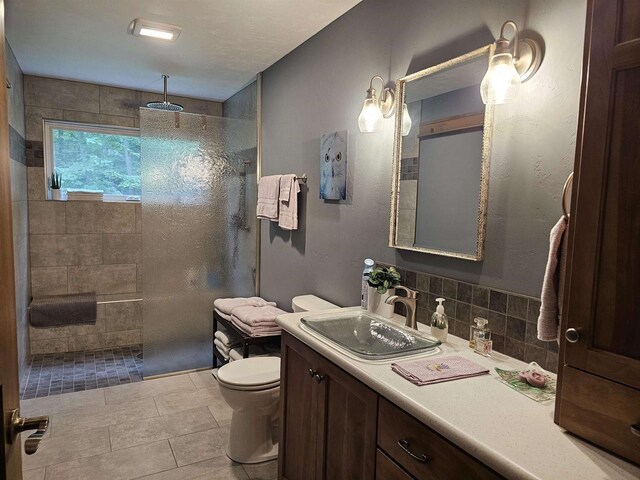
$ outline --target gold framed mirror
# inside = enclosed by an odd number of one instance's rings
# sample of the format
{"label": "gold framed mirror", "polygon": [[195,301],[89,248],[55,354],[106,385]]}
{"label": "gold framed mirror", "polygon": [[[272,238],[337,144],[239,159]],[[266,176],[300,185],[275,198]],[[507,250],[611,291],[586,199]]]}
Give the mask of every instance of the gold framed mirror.
{"label": "gold framed mirror", "polygon": [[495,46],[489,45],[399,79],[396,83],[397,107],[394,137],[393,177],[391,204],[389,247],[477,261],[482,261],[485,240],[493,109],[492,105],[483,105],[480,93],[480,85]]}

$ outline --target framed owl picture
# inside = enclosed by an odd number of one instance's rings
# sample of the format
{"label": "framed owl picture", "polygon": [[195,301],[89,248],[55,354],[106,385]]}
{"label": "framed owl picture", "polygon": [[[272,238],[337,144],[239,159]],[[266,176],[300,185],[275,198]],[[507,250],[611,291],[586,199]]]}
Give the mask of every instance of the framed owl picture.
{"label": "framed owl picture", "polygon": [[346,200],[347,178],[347,148],[348,130],[341,131],[322,135],[320,141],[320,199],[331,200]]}

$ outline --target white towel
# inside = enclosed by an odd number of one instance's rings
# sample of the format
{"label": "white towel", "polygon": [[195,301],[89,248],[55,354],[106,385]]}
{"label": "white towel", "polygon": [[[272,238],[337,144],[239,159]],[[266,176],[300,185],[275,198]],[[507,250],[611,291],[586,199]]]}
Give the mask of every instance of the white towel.
{"label": "white towel", "polygon": [[274,306],[267,305],[258,307],[250,306],[241,306],[237,307],[232,310],[232,320],[236,319],[250,327],[259,327],[257,326],[268,327],[275,326],[275,320],[277,316],[285,314],[286,312]]}
{"label": "white towel", "polygon": [[298,226],[298,194],[301,190],[295,174],[288,174],[282,176],[280,180],[279,209],[278,223],[279,227],[285,230],[297,230]]}
{"label": "white towel", "polygon": [[540,312],[537,324],[537,338],[542,341],[558,341],[560,319],[562,311],[562,303],[565,275],[566,255],[567,220],[563,215],[550,232],[550,246],[548,259],[542,287]]}
{"label": "white towel", "polygon": [[230,357],[229,354],[224,352],[225,351],[220,350],[220,348],[216,346],[216,350],[221,354],[224,359],[225,360],[229,360]]}
{"label": "white towel", "polygon": [[228,349],[234,348],[235,346],[239,345],[239,342],[230,338],[227,334],[220,330],[219,330],[215,332],[214,337],[218,340]]}
{"label": "white towel", "polygon": [[237,349],[232,349],[229,353],[230,359],[235,361],[236,360],[241,360],[243,357],[242,353]]}
{"label": "white towel", "polygon": [[217,349],[224,355],[229,355],[229,348],[222,343],[219,339],[215,338],[214,341],[214,343]]}
{"label": "white towel", "polygon": [[272,221],[277,221],[278,217],[279,190],[280,188],[280,175],[273,175],[260,178],[258,185],[258,195],[256,213],[257,217],[261,219],[268,219]]}
{"label": "white towel", "polygon": [[221,313],[229,316],[234,308],[247,305],[258,307],[267,305],[276,306],[276,302],[269,302],[259,297],[251,297],[247,298],[241,297],[237,297],[233,298],[222,298],[214,300],[214,307]]}

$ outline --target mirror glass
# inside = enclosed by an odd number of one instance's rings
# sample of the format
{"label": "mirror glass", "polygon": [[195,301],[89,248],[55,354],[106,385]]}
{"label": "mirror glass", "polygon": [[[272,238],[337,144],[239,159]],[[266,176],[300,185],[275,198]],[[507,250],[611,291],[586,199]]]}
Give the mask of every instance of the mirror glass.
{"label": "mirror glass", "polygon": [[[492,107],[483,104],[480,94],[480,84],[485,73],[493,47],[487,46],[451,60],[400,79],[397,83],[398,105],[406,104],[406,113],[400,107],[396,115],[394,161],[394,176],[390,236],[390,247],[456,257],[478,261],[482,259],[485,230],[492,111]],[[412,119],[408,129],[406,114]]]}

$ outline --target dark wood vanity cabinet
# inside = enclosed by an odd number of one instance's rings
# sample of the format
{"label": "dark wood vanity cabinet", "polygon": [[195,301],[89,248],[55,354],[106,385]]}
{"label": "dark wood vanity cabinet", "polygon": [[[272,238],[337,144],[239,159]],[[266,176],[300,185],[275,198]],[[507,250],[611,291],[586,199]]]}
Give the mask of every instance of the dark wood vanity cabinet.
{"label": "dark wood vanity cabinet", "polygon": [[559,384],[556,407],[556,422],[568,430],[635,462],[640,464],[640,0],[589,0],[588,5],[583,76],[571,214],[569,225],[568,259],[561,336]]}
{"label": "dark wood vanity cabinet", "polygon": [[287,333],[283,331],[282,346],[281,402],[281,431],[279,465],[279,478],[290,480],[336,479],[352,479],[373,480],[375,475],[376,429],[378,397],[376,393]]}
{"label": "dark wood vanity cabinet", "polygon": [[343,370],[286,332],[282,334],[282,366],[281,381],[279,479],[294,480],[400,480],[431,479],[452,480],[497,479],[501,477],[447,440],[385,399]]}

